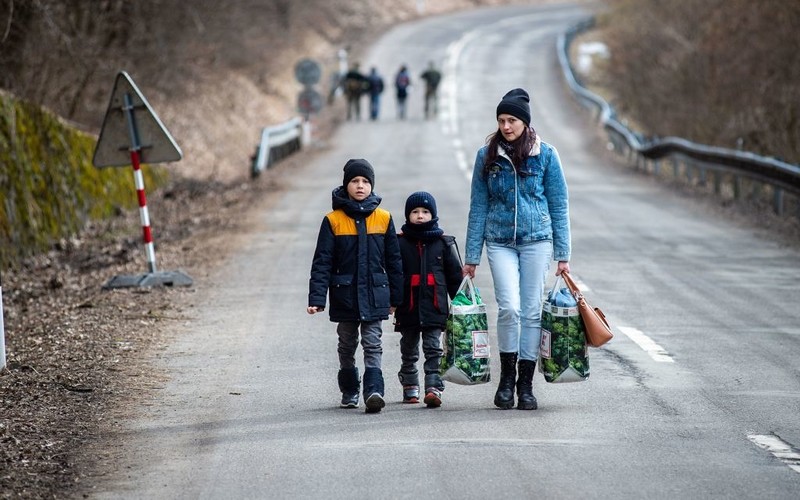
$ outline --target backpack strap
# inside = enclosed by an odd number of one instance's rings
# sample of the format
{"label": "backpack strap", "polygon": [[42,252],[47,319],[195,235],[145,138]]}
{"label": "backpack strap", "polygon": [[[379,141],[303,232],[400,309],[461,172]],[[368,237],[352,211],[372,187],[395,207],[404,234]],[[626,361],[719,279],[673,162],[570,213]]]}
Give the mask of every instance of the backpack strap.
{"label": "backpack strap", "polygon": [[455,237],[450,235],[442,235],[441,238],[444,243],[449,250],[456,256],[459,263],[463,268],[463,262],[461,258],[459,248],[458,250],[457,242]]}

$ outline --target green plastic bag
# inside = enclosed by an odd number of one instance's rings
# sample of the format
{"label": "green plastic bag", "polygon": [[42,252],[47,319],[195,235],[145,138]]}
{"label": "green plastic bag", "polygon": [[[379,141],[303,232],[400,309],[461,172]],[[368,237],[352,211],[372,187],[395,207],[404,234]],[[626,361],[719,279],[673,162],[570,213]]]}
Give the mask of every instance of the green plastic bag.
{"label": "green plastic bag", "polygon": [[485,306],[470,277],[466,276],[462,282],[456,295],[451,302],[444,336],[443,353],[440,363],[440,374],[443,380],[462,385],[474,385],[490,382],[490,356],[488,326],[488,319]]}
{"label": "green plastic bag", "polygon": [[546,381],[552,383],[578,382],[587,380],[589,376],[589,366],[584,328],[577,306],[577,302],[567,287],[559,289],[560,276],[544,303],[541,318],[541,338],[539,367]]}

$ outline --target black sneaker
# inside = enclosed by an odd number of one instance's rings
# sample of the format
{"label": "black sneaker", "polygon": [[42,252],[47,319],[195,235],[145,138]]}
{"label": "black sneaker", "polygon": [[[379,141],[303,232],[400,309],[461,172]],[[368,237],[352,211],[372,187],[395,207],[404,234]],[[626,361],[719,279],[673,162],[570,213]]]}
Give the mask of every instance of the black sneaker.
{"label": "black sneaker", "polygon": [[359,400],[359,394],[357,393],[351,394],[347,394],[343,393],[340,406],[343,408],[357,408]]}
{"label": "black sneaker", "polygon": [[366,413],[378,413],[385,406],[385,402],[381,394],[375,392],[370,395],[365,401],[366,409]]}

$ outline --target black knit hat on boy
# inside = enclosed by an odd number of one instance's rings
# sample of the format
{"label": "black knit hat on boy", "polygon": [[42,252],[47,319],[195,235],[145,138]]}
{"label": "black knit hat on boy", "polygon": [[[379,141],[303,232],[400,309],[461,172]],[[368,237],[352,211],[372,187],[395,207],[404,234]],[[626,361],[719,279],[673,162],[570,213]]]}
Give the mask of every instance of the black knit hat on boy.
{"label": "black knit hat on boy", "polygon": [[516,88],[505,94],[497,107],[496,115],[507,114],[514,116],[523,121],[526,125],[530,125],[531,119],[530,100],[529,95],[524,89]]}
{"label": "black knit hat on boy", "polygon": [[373,189],[375,184],[374,181],[375,174],[372,166],[366,159],[349,159],[345,165],[344,168],[343,186],[346,187],[353,178],[359,176],[365,177],[369,182]]}
{"label": "black knit hat on boy", "polygon": [[411,212],[416,208],[421,207],[428,209],[430,212],[433,220],[437,219],[437,211],[435,199],[431,194],[423,191],[419,191],[411,194],[406,200],[405,209],[405,214],[406,220],[408,220]]}

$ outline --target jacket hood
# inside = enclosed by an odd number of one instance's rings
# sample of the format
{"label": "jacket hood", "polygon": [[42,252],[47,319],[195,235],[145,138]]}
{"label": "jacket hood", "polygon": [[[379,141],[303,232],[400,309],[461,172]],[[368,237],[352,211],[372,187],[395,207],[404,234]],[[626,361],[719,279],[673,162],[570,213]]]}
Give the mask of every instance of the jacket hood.
{"label": "jacket hood", "polygon": [[332,206],[333,210],[342,209],[348,216],[356,218],[367,217],[378,207],[382,200],[382,198],[373,192],[367,198],[360,202],[350,198],[344,186],[339,186],[332,191]]}

